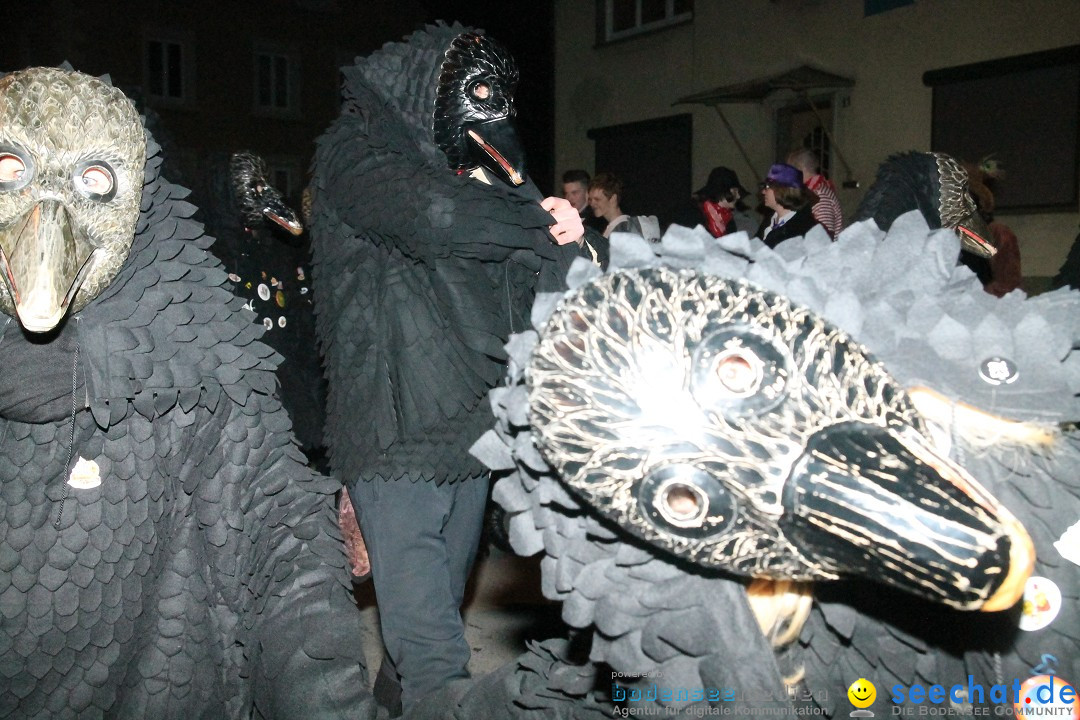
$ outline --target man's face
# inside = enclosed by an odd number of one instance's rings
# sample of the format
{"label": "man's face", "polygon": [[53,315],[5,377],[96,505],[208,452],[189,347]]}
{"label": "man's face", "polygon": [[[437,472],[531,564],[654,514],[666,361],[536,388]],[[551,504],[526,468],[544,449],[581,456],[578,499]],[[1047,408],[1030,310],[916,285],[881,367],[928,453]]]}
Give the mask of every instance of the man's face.
{"label": "man's face", "polygon": [[617,206],[617,195],[608,195],[602,190],[598,188],[594,188],[588,192],[588,205],[592,208],[593,212],[596,217],[604,217]]}
{"label": "man's face", "polygon": [[588,204],[587,195],[587,188],[582,182],[575,182],[563,183],[563,197],[570,202],[579,213],[583,211]]}

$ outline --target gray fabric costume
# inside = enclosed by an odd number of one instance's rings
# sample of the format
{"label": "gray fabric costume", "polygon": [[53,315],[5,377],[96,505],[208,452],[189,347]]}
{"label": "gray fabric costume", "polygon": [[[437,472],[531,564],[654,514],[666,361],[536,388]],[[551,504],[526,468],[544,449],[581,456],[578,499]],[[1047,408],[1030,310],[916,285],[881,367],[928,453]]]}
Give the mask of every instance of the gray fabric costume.
{"label": "gray fabric costume", "polygon": [[0,330],[5,372],[0,388],[0,717],[133,718],[366,717],[375,713],[366,689],[361,652],[341,638],[358,630],[358,614],[344,585],[344,558],[331,504],[336,484],[306,469],[274,390],[275,353],[257,340],[263,330],[224,285],[226,278],[183,190],[159,175],[159,148],[147,139],[144,164],[127,140],[145,137],[137,116],[124,96],[104,82],[73,72],[37,68],[0,78],[0,147],[27,162],[15,184],[0,185],[0,232],[14,231],[12,209],[61,202],[69,237],[95,236],[94,216],[111,212],[109,195],[71,186],[72,175],[89,183],[113,177],[116,203],[129,203],[138,221],[113,259],[116,276],[104,275],[100,289],[49,333],[24,333],[18,320],[5,316]]}
{"label": "gray fabric costume", "polygon": [[[1070,680],[1080,675],[1080,570],[1075,535],[1080,518],[1079,445],[1074,426],[1054,424],[1080,415],[1075,343],[1080,296],[1065,291],[1028,299],[982,294],[973,274],[952,262],[960,247],[952,233],[931,231],[913,212],[895,220],[887,237],[867,223],[856,223],[831,244],[825,236],[791,240],[774,252],[741,234],[715,240],[703,231],[672,228],[657,249],[625,237],[612,244],[612,272],[668,267],[719,278],[744,278],[757,291],[780,293],[859,341],[903,387],[929,386],[945,397],[1049,429],[1048,442],[1025,443],[1002,436],[986,445],[947,412],[933,417],[937,450],[965,468],[1025,526],[1035,549],[1034,576],[1053,582],[1062,596],[1042,614],[1029,596],[1005,612],[961,612],[878,583],[876,575],[813,583],[813,605],[803,623],[794,625],[795,640],[778,642],[790,627],[782,623],[764,636],[749,605],[747,578],[706,567],[718,559],[692,556],[693,540],[671,545],[670,533],[650,536],[636,520],[614,521],[618,510],[647,507],[647,484],[636,481],[624,504],[608,504],[601,492],[639,476],[636,463],[672,452],[695,456],[697,438],[687,424],[684,448],[641,443],[586,467],[600,473],[587,484],[580,465],[565,464],[563,481],[539,450],[549,440],[528,425],[544,412],[528,403],[542,385],[537,349],[566,343],[564,359],[585,378],[603,370],[573,362],[584,341],[598,363],[617,365],[627,358],[659,363],[664,348],[680,348],[705,314],[723,309],[724,294],[713,303],[665,304],[676,281],[624,281],[626,309],[651,296],[641,315],[657,332],[658,346],[620,344],[611,330],[619,327],[617,311],[593,319],[583,310],[574,331],[565,322],[570,299],[543,295],[534,307],[535,330],[512,337],[510,384],[491,393],[498,424],[475,449],[490,467],[511,472],[495,486],[494,497],[511,514],[511,540],[519,554],[542,553],[544,595],[563,602],[563,620],[592,637],[587,659],[573,657],[564,643],[553,641],[531,648],[516,665],[474,686],[440,717],[599,717],[614,697],[625,708],[671,709],[688,717],[710,706],[728,709],[777,707],[844,717],[852,709],[844,690],[859,677],[872,681],[878,689],[873,711],[880,717],[890,714],[892,686],[967,684],[969,675],[988,692],[961,700],[955,711],[990,705],[989,688],[1049,672]],[[558,432],[585,455],[609,442],[614,425],[590,436],[593,405],[582,398],[598,386],[566,387],[560,417],[581,423],[580,435],[568,426]],[[643,390],[636,406],[612,391],[592,398],[621,408],[632,429],[634,412],[650,408],[657,425],[684,420],[688,414],[662,415]],[[568,279],[589,307],[603,307],[607,291],[590,290],[596,269],[578,265]],[[772,468],[764,443],[754,468]],[[817,388],[835,387],[829,374],[821,371]],[[740,496],[735,518],[755,501]],[[959,584],[940,588],[943,597],[966,589]],[[889,283],[880,282],[880,267],[891,268]],[[723,396],[698,396],[699,402],[720,403]],[[734,446],[718,445],[716,453],[730,457]],[[729,514],[709,505],[721,522]],[[728,380],[747,377],[735,369]]]}
{"label": "gray fabric costume", "polygon": [[562,283],[559,271],[544,273],[551,259],[577,253],[556,248],[546,230],[554,218],[539,206],[540,194],[523,176],[515,188],[491,175],[492,185],[470,176],[472,162],[463,128],[471,122],[485,135],[512,118],[517,71],[508,54],[494,42],[458,26],[433,25],[346,67],[343,113],[319,140],[313,179],[312,235],[317,322],[329,386],[326,437],[332,473],[347,485],[368,547],[387,651],[375,694],[392,708],[396,701],[380,691],[400,675],[406,709],[445,683],[465,676],[469,652],[459,611],[464,584],[476,550],[487,485],[487,471],[467,451],[491,424],[485,394],[505,375],[503,344],[511,331],[524,329],[535,286],[547,280]]}

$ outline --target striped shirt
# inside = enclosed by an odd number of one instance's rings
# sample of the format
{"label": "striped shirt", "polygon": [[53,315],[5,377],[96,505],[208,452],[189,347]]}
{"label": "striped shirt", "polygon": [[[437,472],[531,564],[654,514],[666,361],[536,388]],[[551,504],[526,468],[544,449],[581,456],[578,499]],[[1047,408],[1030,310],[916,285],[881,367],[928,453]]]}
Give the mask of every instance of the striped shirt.
{"label": "striped shirt", "polygon": [[829,233],[834,240],[843,227],[842,212],[833,183],[819,173],[810,177],[806,183],[807,187],[818,195],[819,200],[812,208],[813,215]]}

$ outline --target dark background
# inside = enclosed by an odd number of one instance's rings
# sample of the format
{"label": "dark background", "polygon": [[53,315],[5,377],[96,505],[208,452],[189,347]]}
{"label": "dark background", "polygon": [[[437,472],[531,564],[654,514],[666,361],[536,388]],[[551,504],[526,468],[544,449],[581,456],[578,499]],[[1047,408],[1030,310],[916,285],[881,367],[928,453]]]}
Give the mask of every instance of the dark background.
{"label": "dark background", "polygon": [[[336,116],[340,102],[338,68],[435,20],[455,21],[482,28],[505,45],[517,59],[522,75],[518,95],[518,128],[529,156],[532,177],[546,194],[553,193],[553,8],[551,0],[189,0],[115,0],[111,2],[64,0],[9,0],[0,5],[0,20],[6,39],[0,46],[0,72],[69,61],[76,70],[94,75],[109,74],[113,82],[156,115],[164,145],[185,185],[198,183],[202,162],[239,149],[249,149],[265,156],[287,158],[307,173],[317,138]],[[269,114],[254,107],[255,53],[259,47],[279,48],[297,59],[298,101],[292,112]],[[179,104],[145,98],[147,42],[155,38],[184,43],[186,100]],[[301,178],[290,194],[294,203],[307,178]]]}

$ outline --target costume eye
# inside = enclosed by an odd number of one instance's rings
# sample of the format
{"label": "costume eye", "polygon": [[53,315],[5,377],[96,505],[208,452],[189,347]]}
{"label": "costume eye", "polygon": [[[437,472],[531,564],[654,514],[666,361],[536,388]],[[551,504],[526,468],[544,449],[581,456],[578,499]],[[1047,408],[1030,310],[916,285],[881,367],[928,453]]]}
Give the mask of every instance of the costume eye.
{"label": "costume eye", "polygon": [[759,358],[751,352],[742,347],[722,352],[715,362],[716,374],[722,388],[734,396],[745,397],[755,392],[762,382],[762,364]]}
{"label": "costume eye", "polygon": [[739,503],[718,479],[699,468],[689,465],[670,465],[648,471],[636,490],[639,507],[647,520],[658,530],[689,539],[702,539],[725,532],[731,527],[739,513]]}
{"label": "costume eye", "polygon": [[32,161],[27,153],[18,148],[0,146],[0,191],[10,191],[19,189],[27,185],[34,174]]}
{"label": "costume eye", "polygon": [[708,499],[700,488],[693,484],[676,481],[672,481],[665,484],[658,492],[654,503],[659,513],[671,524],[681,527],[695,527],[700,526],[708,506]]}
{"label": "costume eye", "polygon": [[788,355],[780,345],[748,325],[734,324],[705,337],[694,352],[691,390],[701,407],[729,418],[765,413],[780,402],[785,395],[790,363]]}
{"label": "costume eye", "polygon": [[104,168],[97,166],[85,169],[81,176],[82,187],[88,192],[94,193],[102,195],[108,192],[112,187],[112,177]]}
{"label": "costume eye", "polygon": [[21,179],[26,168],[25,164],[18,156],[11,154],[4,154],[0,156],[0,182],[7,183],[14,182]]}
{"label": "costume eye", "polygon": [[484,82],[475,82],[470,88],[470,93],[475,99],[486,100],[491,96],[491,86]]}
{"label": "costume eye", "polygon": [[106,163],[99,161],[88,161],[79,164],[76,169],[73,180],[76,189],[89,199],[106,203],[114,197],[116,188],[116,179],[112,168]]}

